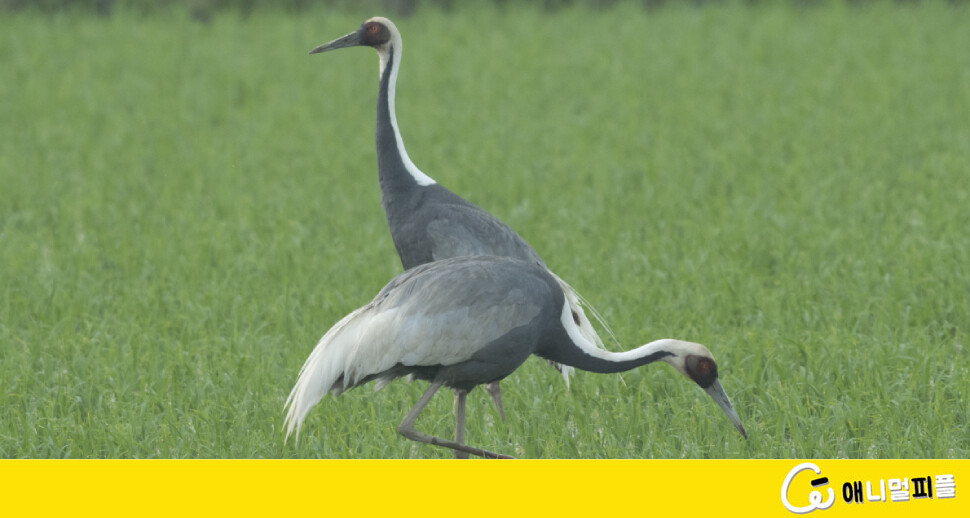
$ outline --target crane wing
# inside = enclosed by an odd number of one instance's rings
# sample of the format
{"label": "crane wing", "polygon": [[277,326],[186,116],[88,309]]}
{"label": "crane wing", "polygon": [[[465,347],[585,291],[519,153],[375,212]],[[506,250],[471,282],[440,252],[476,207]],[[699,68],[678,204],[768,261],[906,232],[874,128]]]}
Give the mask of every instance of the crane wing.
{"label": "crane wing", "polygon": [[548,293],[548,286],[527,271],[539,268],[519,261],[490,257],[465,257],[425,264],[407,271],[396,277],[368,304],[356,310],[339,321],[323,336],[301,369],[297,382],[287,400],[286,435],[298,430],[306,414],[328,392],[339,393],[385,374],[402,375],[399,366],[448,366],[468,360],[483,346],[503,336],[511,330],[528,324],[540,313],[543,293]]}
{"label": "crane wing", "polygon": [[[439,205],[436,217],[426,225],[426,233],[432,245],[432,256],[434,260],[458,256],[487,255],[507,256],[535,263],[547,268],[535,250],[513,230],[500,220],[475,205],[468,203],[461,205]],[[614,344],[618,342],[611,328],[591,304],[566,282],[550,271],[560,285],[573,312],[578,318],[580,331],[584,337],[599,348],[603,348],[603,342],[583,309],[588,309]],[[573,368],[550,361],[561,372],[568,387]]]}

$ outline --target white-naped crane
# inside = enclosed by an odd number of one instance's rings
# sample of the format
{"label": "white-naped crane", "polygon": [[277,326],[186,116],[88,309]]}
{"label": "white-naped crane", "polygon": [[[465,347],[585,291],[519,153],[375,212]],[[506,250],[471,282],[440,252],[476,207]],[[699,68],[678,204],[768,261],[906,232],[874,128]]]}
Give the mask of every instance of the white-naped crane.
{"label": "white-naped crane", "polygon": [[[545,263],[531,245],[498,218],[450,191],[417,168],[406,151],[396,118],[395,103],[395,90],[402,57],[402,37],[396,26],[387,18],[375,17],[367,20],[355,31],[310,50],[311,54],[357,46],[368,46],[377,50],[380,61],[380,78],[377,105],[376,140],[379,178],[383,204],[393,241],[405,270],[433,261],[454,257],[483,255],[512,257],[538,264],[545,268]],[[579,320],[579,329],[586,339],[602,347],[602,341],[583,310],[585,300],[569,285],[553,274],[560,284],[573,311]],[[504,420],[499,384],[495,383],[486,386]],[[589,304],[585,305],[612,337],[610,329]],[[568,385],[570,367],[553,363],[562,373]]]}
{"label": "white-naped crane", "polygon": [[[535,261],[489,256],[465,256],[427,263],[398,274],[371,302],[341,319],[324,335],[306,361],[287,400],[285,426],[287,439],[294,432],[298,435],[307,413],[329,392],[336,394],[375,380],[379,389],[402,375],[425,380],[432,383],[397,428],[408,439],[453,449],[457,458],[470,454],[491,458],[511,457],[464,444],[465,395],[475,386],[497,382],[509,375],[532,354],[575,368],[600,373],[617,373],[662,360],[706,390],[746,439],[746,431],[719,381],[717,365],[710,351],[701,344],[669,339],[658,340],[626,352],[608,352],[588,340],[580,328],[578,316],[566,297],[561,282]],[[416,431],[414,424],[419,414],[442,385],[455,389],[458,399],[455,442]]]}

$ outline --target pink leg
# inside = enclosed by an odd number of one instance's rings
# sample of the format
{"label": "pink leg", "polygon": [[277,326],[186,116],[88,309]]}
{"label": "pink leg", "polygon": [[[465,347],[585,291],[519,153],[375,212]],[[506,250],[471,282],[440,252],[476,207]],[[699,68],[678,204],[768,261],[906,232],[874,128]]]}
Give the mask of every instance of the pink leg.
{"label": "pink leg", "polygon": [[422,442],[438,446],[443,446],[457,451],[469,453],[486,458],[509,459],[513,457],[488,451],[478,448],[468,446],[457,442],[444,439],[419,432],[414,427],[414,423],[417,417],[431,399],[434,393],[443,385],[441,381],[433,382],[398,427],[398,431],[407,438],[415,441]]}
{"label": "pink leg", "polygon": [[491,396],[496,407],[500,414],[501,419],[504,423],[505,419],[505,415],[502,402],[499,382],[495,381],[486,385],[487,390]]}
{"label": "pink leg", "polygon": [[[468,391],[464,390],[456,390],[455,394],[457,402],[456,425],[456,442],[459,444],[464,444],[465,426],[466,402]],[[455,450],[455,459],[466,459],[469,457],[469,453]]]}

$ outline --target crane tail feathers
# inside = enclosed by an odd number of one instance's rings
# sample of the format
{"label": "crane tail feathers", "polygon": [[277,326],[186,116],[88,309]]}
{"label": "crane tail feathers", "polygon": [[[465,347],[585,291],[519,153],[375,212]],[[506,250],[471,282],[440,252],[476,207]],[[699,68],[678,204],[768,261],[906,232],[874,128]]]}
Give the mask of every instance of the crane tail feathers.
{"label": "crane tail feathers", "polygon": [[367,311],[373,307],[369,304],[352,312],[336,323],[320,340],[302,367],[297,380],[284,405],[285,416],[284,425],[286,438],[295,433],[298,441],[300,428],[310,409],[318,403],[328,391],[337,395],[354,386],[356,381],[367,374],[355,371],[352,367],[360,342],[362,325],[368,321]]}

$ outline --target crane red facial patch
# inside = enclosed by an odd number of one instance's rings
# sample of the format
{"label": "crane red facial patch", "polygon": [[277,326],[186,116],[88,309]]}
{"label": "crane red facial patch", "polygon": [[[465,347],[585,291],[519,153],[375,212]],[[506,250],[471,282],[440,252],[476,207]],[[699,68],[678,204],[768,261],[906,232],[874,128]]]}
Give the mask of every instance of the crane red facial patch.
{"label": "crane red facial patch", "polygon": [[713,359],[701,356],[690,355],[685,358],[685,369],[688,375],[700,386],[705,389],[711,386],[717,378],[717,366]]}
{"label": "crane red facial patch", "polygon": [[390,40],[391,36],[389,29],[384,25],[376,21],[373,21],[367,22],[361,27],[361,40],[364,45],[375,47],[386,43]]}

